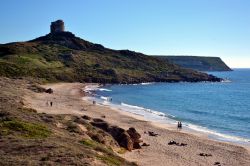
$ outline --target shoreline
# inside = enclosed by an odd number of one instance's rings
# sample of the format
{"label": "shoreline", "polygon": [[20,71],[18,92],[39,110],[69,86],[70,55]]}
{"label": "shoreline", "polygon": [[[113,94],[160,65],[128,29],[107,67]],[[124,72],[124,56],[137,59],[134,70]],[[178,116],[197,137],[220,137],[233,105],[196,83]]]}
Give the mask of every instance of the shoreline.
{"label": "shoreline", "polygon": [[[164,128],[170,130],[175,131],[177,130],[177,121],[169,117],[163,120],[162,121],[158,119],[158,120],[150,118],[146,118],[142,115],[135,113],[131,111],[128,111],[118,107],[119,105],[111,102],[107,102],[107,104],[100,103],[101,101],[105,103],[105,99],[100,99],[96,97],[99,96],[95,94],[95,91],[102,89],[106,85],[98,84],[88,84],[87,87],[87,91],[85,87],[82,91],[87,92],[87,96],[83,97],[84,98],[90,98],[87,100],[91,100],[100,101],[96,103],[100,105],[101,106],[106,106],[115,111],[124,115],[129,116],[136,119],[141,120],[147,121],[158,127]],[[245,147],[249,150],[250,150],[250,141],[247,141],[248,139],[226,134],[222,134],[222,133],[205,128],[207,130],[205,131],[200,131],[205,127],[196,125],[190,124],[185,124],[185,121],[183,127],[180,131],[187,134],[193,134],[197,136],[201,137],[215,141],[232,144]],[[188,126],[191,125],[202,129],[196,129],[196,130]],[[176,124],[173,124],[174,120]],[[150,83],[145,83],[148,84],[152,84]]]}
{"label": "shoreline", "polygon": [[[250,144],[246,143],[238,142],[234,141],[236,142],[225,141],[214,138],[210,138],[209,135],[204,132],[197,131],[193,129],[186,127],[182,128],[181,130],[177,130],[177,129],[176,125],[171,124],[167,124],[155,121],[145,119],[143,116],[135,114],[130,112],[126,112],[118,109],[111,106],[106,106],[108,107],[114,111],[115,111],[123,115],[128,116],[135,119],[140,120],[146,121],[152,125],[156,127],[168,130],[175,132],[178,132],[193,135],[202,138],[222,143],[232,144],[237,146],[241,146],[247,149],[249,152],[250,154]],[[100,106],[102,106],[101,104]]]}
{"label": "shoreline", "polygon": [[[52,88],[55,92],[52,94],[38,94],[36,93],[25,97],[27,106],[36,109],[39,113],[58,114],[72,114],[81,116],[86,115],[95,118],[102,118],[110,124],[118,126],[127,130],[130,127],[134,127],[141,135],[143,142],[148,144],[151,146],[142,147],[142,149],[136,150],[119,155],[129,161],[132,161],[144,166],[159,165],[169,165],[173,166],[182,165],[214,165],[215,162],[219,162],[223,165],[244,165],[246,166],[250,164],[250,152],[248,148],[230,143],[215,141],[202,136],[196,135],[189,132],[188,133],[176,131],[176,129],[171,130],[144,119],[141,116],[131,115],[131,113],[116,110],[108,106],[98,105],[99,104],[94,105],[90,101],[86,101],[86,94],[81,90],[85,87],[94,84],[68,83],[59,83],[57,84],[48,84],[43,86],[46,88]],[[173,140],[179,143],[184,143],[188,145],[181,147],[173,145],[168,145],[168,142]],[[46,99],[51,99],[55,105],[51,108],[46,107],[44,103]],[[156,137],[150,136],[146,132],[152,131],[160,135]],[[199,156],[200,153],[211,154],[211,157],[205,157]]]}

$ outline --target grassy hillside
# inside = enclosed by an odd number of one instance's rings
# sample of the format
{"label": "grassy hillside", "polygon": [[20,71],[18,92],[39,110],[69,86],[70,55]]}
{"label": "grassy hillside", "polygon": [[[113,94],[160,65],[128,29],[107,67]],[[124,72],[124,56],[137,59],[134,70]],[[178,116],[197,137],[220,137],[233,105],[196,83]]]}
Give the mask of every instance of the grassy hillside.
{"label": "grassy hillside", "polygon": [[[129,162],[118,156],[118,153],[125,152],[124,148],[119,147],[118,145],[111,135],[93,126],[85,119],[79,116],[69,115],[51,115],[43,113],[38,113],[33,109],[25,107],[23,96],[25,94],[32,94],[32,91],[36,91],[36,93],[41,93],[42,88],[37,84],[32,81],[21,80],[17,79],[11,79],[0,77],[0,149],[0,165],[6,166],[17,165],[82,165],[99,165],[118,166],[122,165],[131,166],[136,166],[136,163]],[[105,144],[99,140],[95,138],[102,138],[105,142]],[[79,125],[83,126],[86,130],[80,130]]]}
{"label": "grassy hillside", "polygon": [[169,82],[188,81],[192,82],[203,81],[221,81],[218,78],[192,70],[182,68],[167,61],[163,61],[156,58],[139,53],[126,50],[114,50],[106,48],[101,45],[92,43],[79,38],[69,32],[60,32],[47,35],[27,42],[11,43],[0,45],[0,76],[15,77],[32,77],[46,80],[47,81],[72,81],[89,82],[112,83],[127,83],[154,82]]}
{"label": "grassy hillside", "polygon": [[231,71],[231,69],[222,61],[220,57],[208,57],[190,56],[156,56],[160,59],[179,65],[183,67],[192,69],[200,71]]}

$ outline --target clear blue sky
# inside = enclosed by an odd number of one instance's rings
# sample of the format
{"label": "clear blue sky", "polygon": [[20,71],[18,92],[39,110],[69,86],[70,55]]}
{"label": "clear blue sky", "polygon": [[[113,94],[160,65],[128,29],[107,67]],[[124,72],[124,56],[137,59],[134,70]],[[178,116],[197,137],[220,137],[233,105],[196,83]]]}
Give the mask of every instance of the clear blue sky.
{"label": "clear blue sky", "polygon": [[0,43],[4,43],[16,41],[26,41],[48,33],[50,22],[59,19],[63,19],[65,23],[67,31],[71,31],[80,37],[93,42],[102,44],[107,47],[117,49],[128,49],[154,55],[186,55],[209,56],[219,56],[231,67],[250,67],[250,0],[71,0],[42,0],[38,1],[34,0],[1,0],[0,5]]}

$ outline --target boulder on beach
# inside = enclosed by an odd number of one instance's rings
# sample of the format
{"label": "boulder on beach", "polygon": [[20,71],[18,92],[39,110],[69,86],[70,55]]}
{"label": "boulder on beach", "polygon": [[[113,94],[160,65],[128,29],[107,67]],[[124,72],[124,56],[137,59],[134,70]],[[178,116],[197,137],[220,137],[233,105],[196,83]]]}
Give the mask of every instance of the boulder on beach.
{"label": "boulder on beach", "polygon": [[157,134],[152,131],[148,131],[149,136],[158,136],[160,134]]}
{"label": "boulder on beach", "polygon": [[105,121],[101,119],[97,119],[97,118],[90,122],[93,126],[94,126],[101,129],[106,132],[110,134],[117,142],[120,146],[125,148],[130,151],[134,149],[140,149],[141,147],[139,143],[143,142],[140,140],[141,136],[136,130],[136,129],[132,127],[127,130],[127,131],[117,126],[112,126],[110,125]]}
{"label": "boulder on beach", "polygon": [[49,88],[50,89],[46,89],[45,92],[51,94],[53,93],[53,89]]}
{"label": "boulder on beach", "polygon": [[91,117],[87,116],[88,115],[83,115],[82,118],[86,120],[91,120]]}
{"label": "boulder on beach", "polygon": [[119,137],[119,142],[118,142],[120,146],[124,147],[125,148],[130,151],[132,151],[134,148],[133,144],[134,146],[134,144],[131,138],[128,133],[124,131]]}
{"label": "boulder on beach", "polygon": [[110,126],[108,130],[108,131],[114,138],[119,140],[120,137],[123,132],[125,132],[125,130],[124,129],[117,126]]}
{"label": "boulder on beach", "polygon": [[183,146],[187,146],[187,144],[185,143],[179,143],[175,141],[171,141],[167,144],[170,145]]}
{"label": "boulder on beach", "polygon": [[144,143],[140,146],[150,146],[150,144]]}
{"label": "boulder on beach", "polygon": [[131,128],[130,127],[128,131],[127,129],[127,132],[130,136],[133,142],[133,145],[134,149],[140,149],[141,147],[139,143],[143,142],[142,141],[141,139],[140,141],[141,135],[134,129],[136,128],[132,127]]}

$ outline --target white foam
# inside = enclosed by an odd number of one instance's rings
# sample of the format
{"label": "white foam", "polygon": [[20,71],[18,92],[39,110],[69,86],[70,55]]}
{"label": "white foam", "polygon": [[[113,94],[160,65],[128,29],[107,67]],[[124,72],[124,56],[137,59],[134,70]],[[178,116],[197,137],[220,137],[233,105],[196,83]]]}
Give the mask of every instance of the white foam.
{"label": "white foam", "polygon": [[127,104],[122,102],[121,105],[124,106],[132,108],[139,109],[143,110],[145,108],[141,107]]}
{"label": "white foam", "polygon": [[173,117],[175,116],[169,115],[167,116],[165,113],[157,111],[156,111],[142,107],[133,105],[130,105],[122,102],[121,105],[122,106],[126,107],[130,109],[132,109],[130,108],[134,109],[138,111],[142,111],[141,112],[142,115],[143,113],[144,112],[150,113],[161,117],[166,117],[170,116]]}
{"label": "white foam", "polygon": [[109,99],[109,97],[101,96],[100,97],[100,98],[106,101],[110,100]]}
{"label": "white foam", "polygon": [[108,91],[109,92],[113,90],[102,88],[97,89],[100,91]]}
{"label": "white foam", "polygon": [[110,105],[109,101],[105,100],[105,102],[104,100],[102,104],[105,105]]}
{"label": "white foam", "polygon": [[87,93],[92,93],[90,92],[94,91],[98,90],[99,86],[100,85],[88,85],[84,87],[83,90],[83,91]]}
{"label": "white foam", "polygon": [[245,142],[249,143],[250,141],[250,139],[240,138],[242,137],[233,136],[225,134],[220,133],[206,128],[207,127],[203,127],[191,124],[187,124],[187,127],[193,130],[204,133],[210,134],[212,136],[216,136],[217,138],[217,139],[229,141],[236,142]]}
{"label": "white foam", "polygon": [[144,83],[132,84],[129,85],[150,85],[156,83],[154,82],[145,82]]}
{"label": "white foam", "polygon": [[150,85],[155,83],[153,82],[144,82],[146,83],[141,83],[141,85]]}
{"label": "white foam", "polygon": [[231,83],[232,81],[228,79],[224,79],[220,82],[225,83]]}

